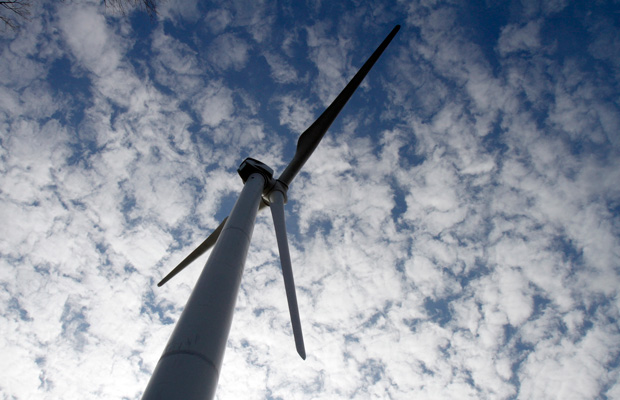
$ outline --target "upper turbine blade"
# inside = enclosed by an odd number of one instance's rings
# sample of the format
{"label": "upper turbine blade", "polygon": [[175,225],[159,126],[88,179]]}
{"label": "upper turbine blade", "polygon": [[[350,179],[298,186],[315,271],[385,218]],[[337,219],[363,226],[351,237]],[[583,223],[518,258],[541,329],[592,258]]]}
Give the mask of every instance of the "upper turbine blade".
{"label": "upper turbine blade", "polygon": [[284,209],[284,196],[282,192],[276,190],[270,193],[270,206],[273,219],[280,256],[283,275],[294,337],[297,351],[301,358],[305,360],[306,356],[300,319],[296,296],[295,287],[290,256],[287,239]]}
{"label": "upper turbine blade", "polygon": [[228,217],[226,217],[214,231],[193,251],[176,267],[157,284],[158,287],[160,287],[181,271],[197,258],[198,258],[212,247],[216,242],[226,222]]}
{"label": "upper turbine blade", "polygon": [[292,160],[278,179],[280,181],[288,186],[297,174],[318,145],[323,136],[339,113],[383,52],[401,27],[397,24],[343,90],[330,105],[320,116],[300,137],[297,144],[296,152]]}

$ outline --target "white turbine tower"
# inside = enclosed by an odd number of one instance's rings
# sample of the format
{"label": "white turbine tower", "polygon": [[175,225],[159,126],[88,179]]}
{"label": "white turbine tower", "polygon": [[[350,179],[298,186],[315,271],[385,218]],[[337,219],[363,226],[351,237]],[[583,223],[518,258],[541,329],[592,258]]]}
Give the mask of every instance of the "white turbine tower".
{"label": "white turbine tower", "polygon": [[210,248],[214,248],[181,315],[143,395],[143,400],[167,399],[200,400],[213,398],[215,393],[244,266],[254,226],[257,211],[265,207],[270,207],[273,217],[296,348],[302,359],[306,357],[286,233],[284,208],[288,187],[313,152],[336,117],[401,27],[397,25],[384,40],[338,96],[313,124],[300,136],[294,157],[278,179],[273,179],[273,170],[259,161],[247,157],[237,170],[245,184],[230,214],[207,239],[161,281],[158,286],[162,285]]}

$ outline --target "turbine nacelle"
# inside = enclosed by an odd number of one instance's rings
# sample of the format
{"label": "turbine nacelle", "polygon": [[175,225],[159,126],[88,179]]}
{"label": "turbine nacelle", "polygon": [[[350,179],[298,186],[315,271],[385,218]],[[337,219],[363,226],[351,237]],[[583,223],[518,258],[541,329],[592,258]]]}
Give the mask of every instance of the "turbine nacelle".
{"label": "turbine nacelle", "polygon": [[270,181],[273,180],[273,171],[270,167],[263,163],[253,158],[248,157],[241,163],[237,170],[238,173],[242,179],[243,183],[245,184],[248,178],[254,173],[259,173],[265,177],[266,181]]}
{"label": "turbine nacelle", "polygon": [[270,205],[272,202],[271,196],[274,191],[280,191],[284,196],[284,204],[287,204],[287,197],[288,185],[278,179],[273,179],[273,170],[267,165],[256,159],[248,157],[242,163],[237,170],[238,173],[242,179],[244,184],[252,173],[260,173],[265,178],[266,183],[262,198],[264,203],[262,207]]}

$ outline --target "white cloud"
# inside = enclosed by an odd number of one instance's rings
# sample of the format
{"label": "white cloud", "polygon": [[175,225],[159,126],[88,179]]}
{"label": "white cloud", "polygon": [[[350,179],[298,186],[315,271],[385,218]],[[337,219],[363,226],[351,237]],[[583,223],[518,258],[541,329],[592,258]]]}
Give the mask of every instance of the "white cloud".
{"label": "white cloud", "polygon": [[187,21],[195,21],[199,19],[200,15],[198,8],[198,0],[167,0],[157,3],[157,9],[159,18],[171,20],[174,24],[181,25],[187,23]]}
{"label": "white cloud", "polygon": [[250,47],[246,41],[230,33],[226,33],[218,36],[212,42],[208,50],[207,57],[210,63],[220,69],[227,69],[231,68],[237,70],[241,70],[245,65],[248,59],[248,54]]}
{"label": "white cloud", "polygon": [[196,52],[189,46],[164,33],[163,30],[156,30],[153,34],[152,46],[157,55],[152,62],[152,67],[155,71],[155,79],[159,82],[175,92],[180,96],[184,97],[192,94],[201,87],[203,78],[201,68],[198,61]]}
{"label": "white cloud", "polygon": [[291,95],[286,95],[279,98],[280,112],[280,124],[287,126],[297,135],[305,131],[310,125],[314,121],[312,112],[312,108],[307,101],[295,97]]}
{"label": "white cloud", "polygon": [[194,105],[201,118],[202,123],[212,127],[216,127],[224,121],[230,120],[234,111],[233,99],[231,90],[223,85],[222,82],[211,82],[201,93],[197,95]]}
{"label": "white cloud", "polygon": [[66,41],[79,63],[85,68],[100,76],[108,74],[118,67],[121,58],[118,48],[121,38],[110,33],[104,17],[100,14],[98,8],[92,5],[80,5],[73,7],[61,7],[61,27]]}
{"label": "white cloud", "polygon": [[520,26],[516,24],[508,25],[502,29],[501,35],[498,41],[498,48],[500,53],[504,56],[509,53],[521,51],[532,52],[537,50],[541,46],[540,41],[540,21],[529,21],[525,26]]}
{"label": "white cloud", "polygon": [[273,4],[264,0],[256,1],[244,0],[240,0],[230,3],[230,12],[234,15],[232,25],[246,29],[252,36],[256,42],[261,43],[271,37],[272,33],[275,9]]}
{"label": "white cloud", "polygon": [[318,76],[315,78],[314,89],[324,106],[329,105],[346,84],[348,68],[350,45],[349,41],[334,38],[327,25],[323,23],[319,23],[306,28],[307,42],[311,58],[319,72]]}
{"label": "white cloud", "polygon": [[271,75],[274,80],[278,83],[293,83],[298,80],[298,76],[296,70],[288,63],[281,57],[278,54],[266,52],[264,56],[271,69]]}
{"label": "white cloud", "polygon": [[221,33],[232,21],[232,15],[228,10],[224,9],[217,9],[207,13],[205,17],[205,22],[208,28],[212,33],[217,34]]}

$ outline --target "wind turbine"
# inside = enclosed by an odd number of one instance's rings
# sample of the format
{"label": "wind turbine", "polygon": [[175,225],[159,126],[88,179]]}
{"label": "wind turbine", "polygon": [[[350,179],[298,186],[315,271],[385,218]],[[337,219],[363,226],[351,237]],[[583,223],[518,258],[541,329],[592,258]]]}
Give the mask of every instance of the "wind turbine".
{"label": "wind turbine", "polygon": [[319,117],[299,138],[294,156],[279,178],[273,179],[273,170],[258,160],[246,158],[237,170],[245,184],[229,216],[223,220],[214,232],[161,281],[157,286],[161,286],[210,248],[214,247],[167,344],[143,395],[143,400],[166,399],[212,399],[215,393],[242,274],[258,210],[270,207],[275,227],[292,327],[297,351],[302,359],[306,357],[286,233],[284,207],[287,200],[288,187],[315,149],[334,120],[401,27],[397,24],[337,97]]}

